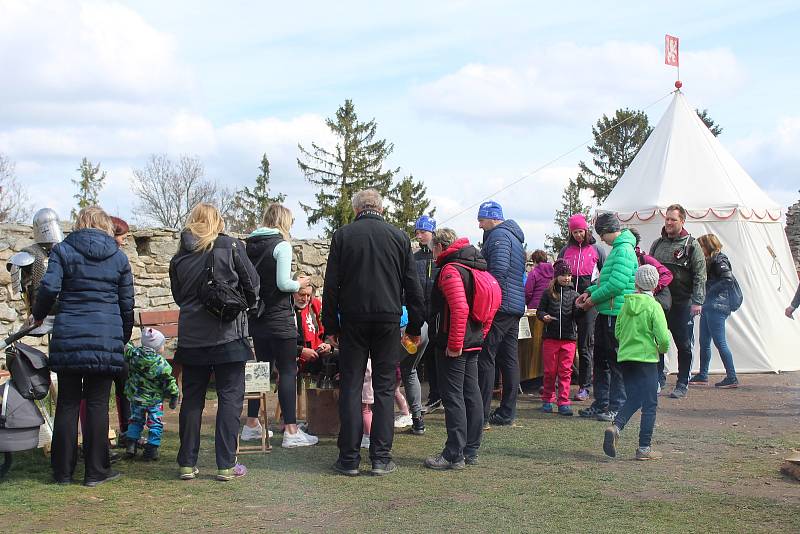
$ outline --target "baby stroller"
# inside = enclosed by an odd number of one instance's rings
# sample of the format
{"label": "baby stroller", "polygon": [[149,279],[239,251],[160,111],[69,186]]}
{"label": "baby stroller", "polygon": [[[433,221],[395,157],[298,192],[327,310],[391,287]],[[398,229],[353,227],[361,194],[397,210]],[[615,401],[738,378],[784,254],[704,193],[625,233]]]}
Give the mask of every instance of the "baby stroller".
{"label": "baby stroller", "polygon": [[41,352],[17,341],[31,332],[35,327],[28,327],[0,341],[0,350],[6,349],[6,363],[11,373],[11,379],[0,386],[0,451],[4,456],[4,460],[0,467],[0,480],[8,473],[12,463],[12,453],[37,448],[52,436],[52,420],[49,413],[41,403],[49,391],[50,379],[46,356]]}

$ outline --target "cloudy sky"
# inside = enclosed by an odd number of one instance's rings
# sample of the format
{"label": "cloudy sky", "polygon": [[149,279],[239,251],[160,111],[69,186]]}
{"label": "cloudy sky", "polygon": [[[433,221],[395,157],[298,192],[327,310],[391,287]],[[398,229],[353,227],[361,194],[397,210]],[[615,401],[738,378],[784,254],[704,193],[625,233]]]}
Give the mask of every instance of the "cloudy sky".
{"label": "cloudy sky", "polygon": [[[75,169],[84,155],[108,171],[108,181],[100,200],[110,212],[133,219],[131,172],[152,153],[193,154],[205,161],[208,176],[235,188],[253,184],[262,152],[272,161],[272,186],[285,194],[297,218],[295,236],[316,236],[318,228],[308,228],[298,202],[311,202],[314,191],[296,168],[297,145],[331,141],[324,121],[349,97],[362,118],[378,120],[378,135],[395,143],[391,164],[425,182],[442,222],[476,238],[475,209],[459,212],[492,195],[525,230],[529,248],[541,246],[565,184],[588,154],[583,147],[532,173],[590,138],[592,122],[620,107],[645,109],[654,124],[667,107],[676,72],[663,64],[664,33],[680,36],[683,88],[690,105],[707,109],[724,130],[721,140],[773,199],[786,207],[800,197],[800,70],[800,41],[795,37],[800,11],[797,1],[594,2],[550,3],[517,1],[363,2],[303,2],[288,8],[289,3],[241,1],[216,2],[140,0],[135,2],[0,0],[0,151],[16,162],[17,177],[26,184],[36,208],[48,204],[65,217],[73,205]],[[528,177],[499,194],[495,193],[524,176]]]}

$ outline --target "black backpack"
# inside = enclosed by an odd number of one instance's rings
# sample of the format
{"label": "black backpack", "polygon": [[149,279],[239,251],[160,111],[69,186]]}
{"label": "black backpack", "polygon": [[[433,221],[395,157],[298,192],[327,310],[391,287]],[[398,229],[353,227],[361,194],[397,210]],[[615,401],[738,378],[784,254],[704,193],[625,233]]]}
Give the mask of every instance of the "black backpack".
{"label": "black backpack", "polygon": [[[230,322],[234,320],[244,311],[248,309],[248,304],[237,285],[233,286],[230,282],[218,279],[215,275],[214,264],[214,250],[216,246],[216,241],[208,255],[205,266],[205,279],[201,284],[198,290],[198,297],[203,306],[210,314],[224,322]],[[235,240],[231,246],[237,247]]]}
{"label": "black backpack", "polygon": [[17,342],[14,346],[6,350],[7,363],[15,388],[24,398],[39,400],[47,396],[51,383],[47,357],[43,352],[22,343]]}

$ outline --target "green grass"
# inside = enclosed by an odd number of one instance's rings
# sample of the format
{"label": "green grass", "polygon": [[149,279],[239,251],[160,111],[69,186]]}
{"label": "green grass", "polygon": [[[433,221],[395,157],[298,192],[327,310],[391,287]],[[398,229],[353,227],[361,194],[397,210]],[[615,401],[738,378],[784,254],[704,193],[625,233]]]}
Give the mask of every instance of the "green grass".
{"label": "green grass", "polygon": [[[653,445],[666,456],[659,462],[637,462],[631,459],[635,450],[638,418],[623,432],[620,459],[606,459],[600,448],[604,423],[536,413],[538,403],[522,400],[518,428],[494,428],[485,435],[478,466],[459,472],[432,472],[421,467],[423,457],[439,451],[444,440],[443,415],[429,416],[426,436],[397,435],[393,454],[401,470],[387,477],[342,478],[329,469],[336,457],[335,439],[325,438],[315,447],[285,451],[277,446],[272,454],[241,456],[249,471],[248,477],[227,483],[216,482],[211,427],[204,428],[199,480],[185,482],[175,479],[176,429],[168,425],[160,463],[124,462],[118,468],[126,474],[122,480],[93,489],[49,485],[49,464],[39,451],[17,454],[9,480],[0,485],[0,514],[5,531],[134,531],[183,532],[188,530],[345,531],[463,532],[467,531],[660,532],[687,531],[783,532],[800,531],[800,486],[782,478],[778,472],[781,457],[791,444],[800,443],[800,433],[790,431],[765,438],[725,428],[694,429],[657,427]],[[369,470],[366,458],[361,469]]]}

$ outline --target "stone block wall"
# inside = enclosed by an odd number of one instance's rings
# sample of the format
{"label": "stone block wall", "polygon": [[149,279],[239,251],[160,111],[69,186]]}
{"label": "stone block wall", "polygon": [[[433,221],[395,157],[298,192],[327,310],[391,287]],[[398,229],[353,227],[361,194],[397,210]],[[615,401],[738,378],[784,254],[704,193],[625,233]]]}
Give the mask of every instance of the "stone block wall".
{"label": "stone block wall", "polygon": [[[134,278],[136,310],[164,310],[177,308],[171,294],[168,270],[170,260],[177,250],[179,243],[179,232],[171,229],[155,228],[133,229],[127,245],[123,250],[129,257]],[[23,225],[0,224],[0,339],[19,329],[26,318],[25,306],[20,296],[12,294],[10,274],[6,268],[6,262],[12,255],[33,242],[32,227]],[[293,246],[293,269],[311,277],[315,286],[322,287],[330,243],[326,240],[296,240]],[[26,337],[25,343],[46,350],[46,336],[40,338]],[[66,235],[70,229],[67,225],[61,225]],[[5,356],[0,353],[0,367]],[[140,336],[134,328],[134,337]]]}
{"label": "stone block wall", "polygon": [[796,269],[800,272],[800,201],[799,201],[787,209],[786,222],[786,227],[785,229],[794,260]]}

